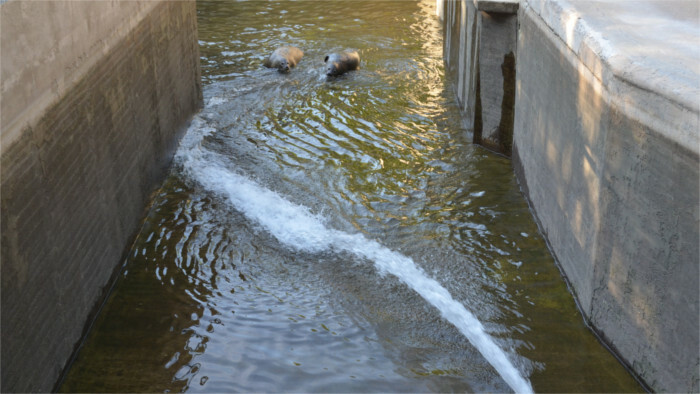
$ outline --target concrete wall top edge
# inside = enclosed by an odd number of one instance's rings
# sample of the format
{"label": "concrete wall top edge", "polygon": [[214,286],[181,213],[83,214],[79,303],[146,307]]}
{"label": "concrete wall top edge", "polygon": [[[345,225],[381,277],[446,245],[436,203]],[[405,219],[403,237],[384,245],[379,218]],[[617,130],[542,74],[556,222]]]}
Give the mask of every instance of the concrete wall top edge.
{"label": "concrete wall top edge", "polygon": [[486,12],[491,13],[505,13],[512,14],[517,13],[519,6],[520,0],[473,0],[475,6],[477,10]]}
{"label": "concrete wall top edge", "polygon": [[526,0],[520,9],[537,14],[551,30],[605,86],[612,99],[622,103],[633,116],[650,125],[672,140],[698,154],[700,145],[700,2],[684,0],[639,0],[629,1],[601,0],[571,1],[561,0]]}
{"label": "concrete wall top edge", "polygon": [[0,151],[4,153],[21,134],[23,130],[35,123],[48,107],[65,95],[92,67],[105,54],[142,20],[160,1],[139,0],[129,1],[95,1],[89,2],[65,0],[30,1],[9,0],[0,4],[0,114]]}

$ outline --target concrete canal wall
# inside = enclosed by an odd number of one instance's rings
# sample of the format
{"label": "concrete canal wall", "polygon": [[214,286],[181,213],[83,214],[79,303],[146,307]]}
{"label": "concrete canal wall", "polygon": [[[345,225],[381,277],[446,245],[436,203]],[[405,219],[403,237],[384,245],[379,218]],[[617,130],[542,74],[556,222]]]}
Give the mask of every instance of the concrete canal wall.
{"label": "concrete canal wall", "polygon": [[464,117],[465,126],[473,131],[473,141],[507,155],[511,155],[514,112],[515,88],[515,56],[516,50],[518,1],[456,1],[438,2],[439,8],[443,13],[445,28],[443,32],[446,71],[455,82],[457,98]]}
{"label": "concrete canal wall", "polygon": [[1,196],[1,388],[2,392],[51,392],[81,337],[87,321],[100,302],[138,228],[150,195],[162,180],[182,132],[201,102],[195,1],[8,1],[0,4],[0,70],[2,97],[0,102]]}
{"label": "concrete canal wall", "polygon": [[[437,3],[444,22],[446,69],[452,76],[467,125],[477,128],[479,119],[508,106],[504,99],[488,104],[478,94],[507,97],[505,85],[486,81],[484,65],[489,59],[502,58],[515,47],[515,91],[512,146],[513,167],[542,231],[575,296],[589,325],[653,392],[699,392],[700,344],[699,164],[700,100],[700,10],[697,1],[640,1],[636,2],[539,0],[521,1],[514,14],[512,1],[503,2],[509,7],[493,14],[478,8],[498,1],[459,0]],[[516,31],[502,23],[498,33],[491,33],[493,22],[516,16]],[[478,45],[493,40],[509,40],[502,44]],[[491,105],[490,114],[483,106]]]}

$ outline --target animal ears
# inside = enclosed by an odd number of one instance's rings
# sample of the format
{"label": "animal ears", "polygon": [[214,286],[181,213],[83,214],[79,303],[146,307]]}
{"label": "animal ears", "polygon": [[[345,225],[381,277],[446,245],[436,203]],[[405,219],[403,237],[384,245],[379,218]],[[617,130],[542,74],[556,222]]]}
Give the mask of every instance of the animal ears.
{"label": "animal ears", "polygon": [[328,62],[327,61],[329,57],[328,55],[326,56],[325,57],[324,62]]}

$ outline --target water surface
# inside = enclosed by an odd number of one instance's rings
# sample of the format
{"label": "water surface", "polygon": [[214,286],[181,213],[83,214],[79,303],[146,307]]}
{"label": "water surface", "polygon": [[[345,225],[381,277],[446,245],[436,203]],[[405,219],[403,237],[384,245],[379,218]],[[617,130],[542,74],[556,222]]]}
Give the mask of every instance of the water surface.
{"label": "water surface", "polygon": [[[519,386],[505,376],[506,363],[536,391],[638,392],[641,388],[586,328],[519,191],[509,161],[469,143],[469,131],[464,129],[442,64],[442,37],[432,1],[318,1],[246,2],[199,1],[197,6],[205,107],[194,119],[177,154],[172,171],[157,195],[118,280],[60,391],[107,392],[201,391],[206,392],[505,392]],[[322,74],[325,54],[347,48],[358,49],[362,59],[361,70],[330,80]],[[280,45],[296,45],[306,53],[298,67],[286,75],[262,67],[263,58]],[[505,356],[503,364],[489,349],[489,340]],[[469,332],[479,324],[484,332]]]}

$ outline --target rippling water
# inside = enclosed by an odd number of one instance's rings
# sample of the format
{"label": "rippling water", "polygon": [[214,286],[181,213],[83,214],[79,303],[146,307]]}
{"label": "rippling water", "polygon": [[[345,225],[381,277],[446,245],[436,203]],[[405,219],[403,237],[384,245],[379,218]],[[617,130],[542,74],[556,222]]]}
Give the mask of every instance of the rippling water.
{"label": "rippling water", "polygon": [[[637,384],[585,327],[514,181],[509,161],[470,144],[442,68],[442,38],[432,2],[387,1],[325,1],[239,2],[201,1],[198,7],[205,104],[187,132],[170,175],[155,199],[119,279],[60,390],[65,391],[349,392],[506,391],[520,387],[504,373],[507,363],[537,391],[639,391]],[[362,57],[361,69],[333,80],[323,76],[323,57],[332,50],[357,49]],[[261,67],[263,58],[280,45],[296,45],[306,52],[298,67],[286,75]]]}

